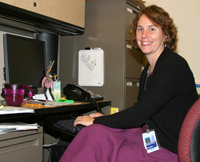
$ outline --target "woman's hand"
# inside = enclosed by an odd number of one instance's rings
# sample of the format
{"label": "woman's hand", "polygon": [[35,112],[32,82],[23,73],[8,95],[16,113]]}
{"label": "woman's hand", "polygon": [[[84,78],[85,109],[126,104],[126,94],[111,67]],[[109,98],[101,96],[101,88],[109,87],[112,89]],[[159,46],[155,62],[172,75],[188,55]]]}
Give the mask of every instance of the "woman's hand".
{"label": "woman's hand", "polygon": [[106,116],[105,115],[98,112],[99,113],[94,113],[89,115],[90,117],[95,118],[102,116]]}
{"label": "woman's hand", "polygon": [[88,115],[82,116],[78,116],[75,121],[74,123],[74,127],[75,126],[79,124],[86,126],[92,125],[94,120],[94,118],[102,116],[104,116],[104,114],[98,113],[92,113],[94,114],[90,114],[88,117]]}
{"label": "woman's hand", "polygon": [[85,125],[83,126],[88,126],[93,124],[94,118],[90,117],[86,115],[84,116],[78,116],[75,121],[74,123],[74,127],[78,124]]}

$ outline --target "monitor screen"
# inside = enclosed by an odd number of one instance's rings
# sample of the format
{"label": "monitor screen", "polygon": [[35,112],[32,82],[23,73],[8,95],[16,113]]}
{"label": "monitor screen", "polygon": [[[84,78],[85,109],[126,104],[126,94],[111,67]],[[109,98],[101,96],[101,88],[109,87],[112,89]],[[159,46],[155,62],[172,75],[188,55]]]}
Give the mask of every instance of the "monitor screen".
{"label": "monitor screen", "polygon": [[5,77],[5,83],[10,84],[19,84],[28,85],[31,87],[41,87],[41,81],[42,79],[45,75],[45,67],[46,69],[45,60],[45,42],[43,41],[27,38],[8,34],[4,34],[3,38],[4,44],[4,55]]}

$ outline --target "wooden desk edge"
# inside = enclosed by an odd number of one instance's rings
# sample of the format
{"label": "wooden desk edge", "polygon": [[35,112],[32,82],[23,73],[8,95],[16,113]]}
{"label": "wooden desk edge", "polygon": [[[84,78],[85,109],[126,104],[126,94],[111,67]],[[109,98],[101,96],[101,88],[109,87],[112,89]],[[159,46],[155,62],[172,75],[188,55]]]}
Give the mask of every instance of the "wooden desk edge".
{"label": "wooden desk edge", "polygon": [[[33,109],[36,110],[34,109],[39,109],[54,108],[61,107],[72,106],[83,105],[90,104],[92,103],[88,102],[74,101],[76,102],[65,105],[57,105],[49,106],[45,105],[35,106],[29,106],[25,104],[22,105],[21,108]],[[111,105],[111,101],[109,100],[100,100],[102,101],[97,101],[97,103],[99,103],[110,102],[110,106]]]}

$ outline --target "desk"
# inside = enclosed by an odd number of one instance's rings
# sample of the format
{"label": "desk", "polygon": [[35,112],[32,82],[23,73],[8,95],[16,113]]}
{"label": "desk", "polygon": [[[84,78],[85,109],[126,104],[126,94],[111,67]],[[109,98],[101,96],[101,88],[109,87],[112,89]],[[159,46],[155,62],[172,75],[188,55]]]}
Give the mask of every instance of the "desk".
{"label": "desk", "polygon": [[[14,122],[19,121],[26,122],[30,122],[30,123],[43,121],[45,118],[54,115],[60,115],[72,113],[78,113],[80,114],[85,113],[90,111],[95,110],[95,106],[93,105],[89,102],[75,102],[73,105],[73,103],[69,105],[59,106],[51,107],[53,106],[44,106],[36,107],[23,105],[22,107],[32,109],[34,109],[35,113],[16,114],[2,115],[0,115],[0,122]],[[109,106],[111,105],[111,101],[105,100],[101,101],[97,101],[98,105],[102,108],[102,107]]]}
{"label": "desk", "polygon": [[[0,122],[18,122],[37,123],[41,124],[44,128],[44,131],[49,134],[57,138],[59,137],[60,138],[64,141],[70,142],[74,137],[77,134],[75,134],[61,130],[52,126],[47,123],[46,122],[47,119],[65,115],[72,114],[81,114],[94,110],[96,110],[95,106],[89,102],[76,102],[69,105],[59,106],[54,107],[50,106],[44,106],[36,107],[24,105],[21,107],[27,108],[34,109],[35,113],[15,114],[4,115],[0,115]],[[105,100],[101,101],[97,101],[98,104],[100,108],[111,105],[111,101]]]}
{"label": "desk", "polygon": [[[55,116],[65,115],[73,113],[78,113],[80,114],[95,110],[95,106],[88,102],[76,102],[73,104],[62,106],[44,106],[36,107],[24,105],[20,106],[22,107],[36,110],[35,111],[35,113],[18,114],[0,115],[0,122],[16,122],[18,121],[23,122],[34,123],[36,122],[42,125],[43,125],[44,132],[53,136],[56,138],[59,138],[63,141],[65,141],[69,142],[74,138],[76,134],[75,134],[56,128],[52,125],[45,122],[48,119]],[[42,151],[43,141],[42,134],[43,136],[42,127],[41,126],[40,129],[36,131],[26,131],[10,133],[11,134],[0,135],[0,152],[1,150],[0,158],[2,159],[7,162],[11,159],[15,159],[15,161],[28,161],[32,162],[38,161],[42,161]],[[8,155],[6,151],[6,153],[2,153],[5,146],[7,146],[4,141],[9,142],[8,146],[13,147],[15,146],[15,151],[11,150]],[[111,105],[111,101],[104,100],[102,101],[97,101],[98,104],[100,108]],[[37,146],[32,142],[33,144],[27,150],[25,145],[24,148],[26,148],[22,150],[21,147],[22,144],[30,145],[28,141],[37,141]],[[15,141],[17,141],[17,146],[15,142]],[[36,158],[39,159],[41,160],[36,160]],[[22,156],[24,160],[20,160],[22,159]],[[21,150],[20,152],[18,151]]]}

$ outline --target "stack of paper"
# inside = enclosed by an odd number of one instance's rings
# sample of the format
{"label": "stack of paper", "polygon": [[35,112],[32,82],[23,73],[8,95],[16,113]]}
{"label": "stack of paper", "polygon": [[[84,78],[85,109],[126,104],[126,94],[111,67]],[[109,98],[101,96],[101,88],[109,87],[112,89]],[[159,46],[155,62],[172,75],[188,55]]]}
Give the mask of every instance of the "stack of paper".
{"label": "stack of paper", "polygon": [[31,124],[24,123],[18,122],[14,123],[0,123],[0,134],[3,134],[8,132],[15,131],[27,130],[38,129],[39,127],[39,125],[37,123]]}
{"label": "stack of paper", "polygon": [[28,109],[19,107],[9,106],[5,106],[1,105],[0,108],[0,115],[3,114],[11,114],[26,113],[34,113],[34,110],[32,109]]}

